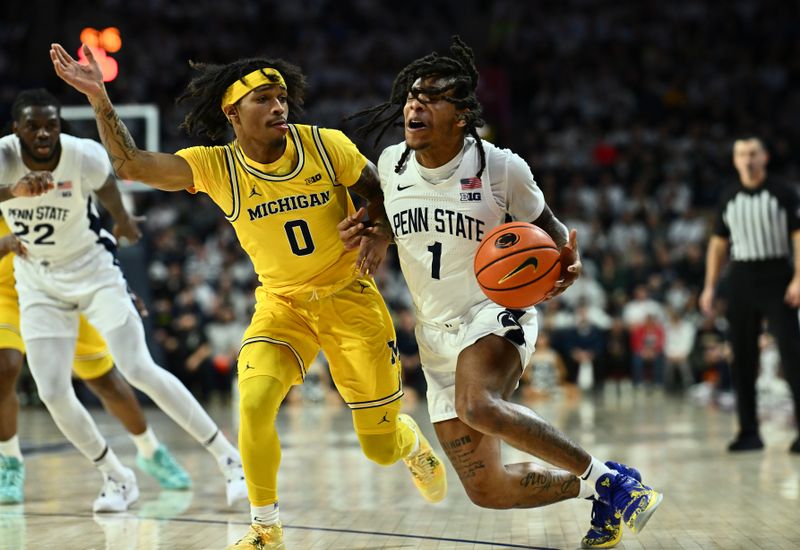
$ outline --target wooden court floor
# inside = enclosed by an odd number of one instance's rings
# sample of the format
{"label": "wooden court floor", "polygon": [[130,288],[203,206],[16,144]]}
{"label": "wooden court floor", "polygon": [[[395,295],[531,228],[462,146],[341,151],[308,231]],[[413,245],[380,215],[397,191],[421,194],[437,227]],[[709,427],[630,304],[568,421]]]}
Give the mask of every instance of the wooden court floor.
{"label": "wooden court floor", "polygon": [[[694,406],[678,399],[627,393],[622,396],[611,394],[601,401],[537,403],[536,409],[599,457],[617,459],[640,467],[647,481],[665,492],[665,502],[639,537],[626,532],[621,549],[800,549],[800,457],[786,452],[795,432],[787,415],[774,415],[762,423],[767,450],[733,457],[723,451],[734,430],[733,414],[713,408]],[[369,462],[360,454],[347,411],[332,405],[307,405],[283,408],[278,421],[284,449],[280,481],[281,509],[288,549],[407,549],[576,548],[589,522],[590,503],[575,500],[536,510],[495,511],[479,509],[468,501],[453,472],[449,469],[450,492],[443,503],[427,505],[417,494],[403,466],[383,468]],[[21,416],[21,438],[27,453],[26,503],[18,506],[0,506],[0,550],[41,549],[221,549],[244,533],[249,520],[245,503],[232,510],[225,507],[222,484],[210,457],[156,409],[146,411],[152,426],[193,476],[194,488],[189,492],[160,491],[154,481],[137,471],[142,498],[128,513],[93,516],[90,505],[100,486],[100,476],[63,438],[43,409],[26,409]],[[124,462],[133,466],[135,449],[118,424],[97,409],[92,413]],[[234,420],[227,407],[212,412],[229,434]],[[429,435],[433,434],[424,408],[416,408],[412,412]],[[526,460],[523,454],[506,448],[508,462]]]}

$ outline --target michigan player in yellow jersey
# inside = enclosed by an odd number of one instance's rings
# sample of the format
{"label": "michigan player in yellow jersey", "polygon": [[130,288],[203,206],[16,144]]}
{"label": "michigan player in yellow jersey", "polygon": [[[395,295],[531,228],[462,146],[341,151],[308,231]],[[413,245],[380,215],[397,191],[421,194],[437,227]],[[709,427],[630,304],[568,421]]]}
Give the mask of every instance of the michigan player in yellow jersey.
{"label": "michigan player in yellow jersey", "polygon": [[[320,348],[325,352],[336,387],[352,411],[353,423],[365,456],[386,466],[403,458],[423,496],[433,503],[445,497],[446,483],[443,465],[410,417],[399,414],[402,392],[394,332],[389,313],[368,272],[380,263],[384,252],[361,257],[361,273],[355,269],[358,251],[347,252],[338,237],[337,223],[354,210],[349,189],[369,199],[368,212],[377,213],[381,197],[375,168],[340,131],[288,123],[289,112],[302,106],[306,80],[298,68],[284,61],[262,58],[245,59],[222,66],[193,64],[198,73],[179,99],[192,105],[183,125],[188,132],[221,140],[232,130],[236,139],[224,146],[187,148],[173,155],[139,150],[109,101],[99,68],[85,47],[89,65],[80,65],[58,44],[51,47],[51,58],[58,76],[86,95],[96,114],[100,135],[118,175],[170,191],[206,192],[231,222],[260,279],[255,311],[242,343],[238,361],[241,421],[240,446],[251,506],[252,525],[248,534],[232,549],[283,548],[283,535],[278,516],[277,473],[281,451],[274,423],[278,407],[292,385],[301,383],[311,362]],[[373,216],[376,224],[387,223]]]}
{"label": "michigan player in yellow jersey", "polygon": [[[101,401],[106,410],[119,419],[131,436],[137,448],[137,464],[146,472],[154,476],[163,488],[175,490],[187,489],[192,485],[189,476],[174,459],[167,448],[159,442],[146,420],[131,387],[114,367],[112,358],[105,342],[97,331],[81,315],[80,320],[73,370]],[[18,296],[15,287],[13,264],[14,253],[24,253],[24,246],[10,231],[4,219],[0,216],[0,504],[14,504],[24,501],[23,488],[25,469],[17,434],[17,417],[19,402],[15,391],[17,379],[22,369],[25,347],[20,333]]]}

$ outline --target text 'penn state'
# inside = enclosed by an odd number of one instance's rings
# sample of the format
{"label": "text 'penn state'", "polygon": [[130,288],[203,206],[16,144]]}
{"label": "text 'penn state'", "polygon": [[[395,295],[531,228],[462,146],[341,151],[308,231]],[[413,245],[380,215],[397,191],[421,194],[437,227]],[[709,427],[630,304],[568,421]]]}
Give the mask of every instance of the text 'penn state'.
{"label": "text 'penn state'", "polygon": [[[481,220],[459,212],[436,207],[433,211],[433,232],[446,233],[470,240],[481,241],[484,235],[485,222]],[[425,207],[416,207],[397,212],[392,218],[394,235],[398,237],[406,234],[431,231],[430,226],[429,209]]]}

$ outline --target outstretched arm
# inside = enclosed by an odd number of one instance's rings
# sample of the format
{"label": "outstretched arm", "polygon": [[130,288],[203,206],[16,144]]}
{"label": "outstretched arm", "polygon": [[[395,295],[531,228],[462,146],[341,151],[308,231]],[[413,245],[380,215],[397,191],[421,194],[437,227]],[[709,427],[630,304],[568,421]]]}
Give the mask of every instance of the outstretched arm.
{"label": "outstretched arm", "polygon": [[0,187],[0,203],[18,197],[33,197],[41,195],[50,191],[55,187],[51,172],[47,171],[32,171],[25,175],[17,182],[13,184]]}
{"label": "outstretched arm", "polygon": [[[349,189],[368,201],[366,209],[362,208],[354,214],[346,218],[338,226],[340,237],[348,250],[359,247],[359,255],[357,263],[362,274],[375,272],[385,257],[388,246],[394,239],[384,206],[382,192],[377,171],[374,165],[368,161],[363,170],[359,179]],[[369,217],[369,222],[360,221],[366,212]]]}
{"label": "outstretched arm", "polygon": [[137,242],[141,237],[141,232],[138,226],[139,222],[144,220],[144,217],[134,216],[129,213],[125,208],[123,204],[121,194],[118,188],[116,178],[110,174],[103,186],[96,190],[95,193],[99,201],[111,216],[114,222],[113,233],[118,240],[124,239],[130,244]]}
{"label": "outstretched arm", "polygon": [[117,114],[107,94],[102,77],[102,73],[88,46],[83,45],[83,51],[88,61],[88,65],[82,65],[72,58],[60,44],[51,44],[50,55],[57,75],[77,90],[85,94],[94,110],[101,140],[108,152],[117,175],[121,178],[141,181],[152,187],[169,191],[183,190],[193,186],[193,176],[191,168],[185,160],[177,155],[144,151],[138,149],[130,133]]}

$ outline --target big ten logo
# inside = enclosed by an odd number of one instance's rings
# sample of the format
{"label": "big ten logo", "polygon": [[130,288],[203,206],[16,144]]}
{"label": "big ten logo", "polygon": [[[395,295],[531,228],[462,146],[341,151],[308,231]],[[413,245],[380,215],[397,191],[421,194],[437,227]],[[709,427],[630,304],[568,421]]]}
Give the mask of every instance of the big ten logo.
{"label": "big ten logo", "polygon": [[[119,29],[111,27],[100,30],[89,27],[82,29],[80,36],[80,41],[88,46],[101,69],[104,82],[109,82],[114,80],[118,74],[118,62],[113,58],[107,54],[114,53],[120,50],[122,43]],[[77,51],[79,62],[83,64],[89,64],[81,47]]]}

